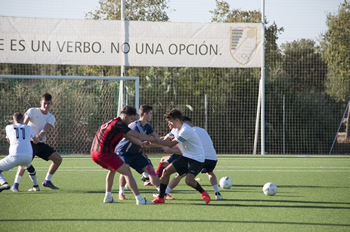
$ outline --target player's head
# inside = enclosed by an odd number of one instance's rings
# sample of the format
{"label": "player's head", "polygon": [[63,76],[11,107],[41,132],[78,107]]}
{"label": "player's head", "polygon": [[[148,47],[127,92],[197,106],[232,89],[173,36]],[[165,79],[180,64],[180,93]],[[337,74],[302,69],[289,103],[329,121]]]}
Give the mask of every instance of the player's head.
{"label": "player's head", "polygon": [[135,118],[137,118],[137,113],[135,108],[131,106],[125,106],[122,110],[120,116],[123,122],[124,123],[128,125],[129,124],[134,121],[135,121]]}
{"label": "player's head", "polygon": [[182,119],[182,121],[192,127],[194,126],[191,119],[189,117],[185,116],[183,116]]}
{"label": "player's head", "polygon": [[48,111],[52,104],[52,98],[51,94],[50,94],[46,92],[42,95],[41,100],[41,111],[44,113],[48,112]]}
{"label": "player's head", "polygon": [[165,115],[167,122],[168,122],[168,126],[171,127],[171,126],[175,128],[180,129],[182,126],[182,114],[180,110],[176,109],[172,109],[170,112]]}
{"label": "player's head", "polygon": [[140,117],[141,119],[145,118],[147,122],[150,122],[153,116],[153,107],[149,105],[141,105],[139,111]]}
{"label": "player's head", "polygon": [[13,119],[14,123],[23,123],[24,118],[22,113],[18,112],[17,112],[13,115]]}

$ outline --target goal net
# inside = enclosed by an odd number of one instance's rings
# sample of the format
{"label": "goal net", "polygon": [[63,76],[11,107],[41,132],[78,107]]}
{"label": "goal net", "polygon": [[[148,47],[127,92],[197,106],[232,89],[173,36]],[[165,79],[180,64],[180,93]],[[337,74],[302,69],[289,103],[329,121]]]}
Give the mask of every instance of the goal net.
{"label": "goal net", "polygon": [[[47,136],[47,143],[62,154],[88,154],[95,134],[100,125],[112,118],[118,116],[119,88],[122,79],[124,83],[124,99],[120,102],[124,102],[131,106],[135,106],[138,110],[139,77],[119,77],[75,76],[30,76],[0,75],[0,90],[1,94],[0,105],[0,128],[5,128],[5,126],[12,123],[12,114],[18,111],[24,114],[29,108],[36,107],[40,108],[41,95],[45,92],[51,93],[53,105],[49,110],[56,118],[55,126],[51,129]],[[7,154],[9,145],[4,138],[0,142],[0,154]],[[5,130],[0,130],[0,137],[5,138]]]}

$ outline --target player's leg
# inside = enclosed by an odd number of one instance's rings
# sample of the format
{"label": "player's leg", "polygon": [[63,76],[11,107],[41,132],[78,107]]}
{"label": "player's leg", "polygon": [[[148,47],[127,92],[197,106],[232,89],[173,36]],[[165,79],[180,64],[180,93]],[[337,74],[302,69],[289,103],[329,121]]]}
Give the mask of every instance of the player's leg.
{"label": "player's leg", "polygon": [[138,190],[137,185],[130,169],[124,164],[119,168],[116,170],[123,175],[125,175],[124,176],[129,187],[133,193],[135,197],[137,206],[138,205],[149,204],[151,204],[154,202],[148,201],[142,197]]}
{"label": "player's leg", "polygon": [[200,192],[203,199],[204,199],[206,204],[208,204],[210,201],[211,200],[209,195],[195,179],[195,178],[201,170],[203,166],[204,163],[201,163],[197,161],[190,159],[188,159],[188,165],[189,163],[188,170],[185,180],[185,183],[195,189],[199,192]]}
{"label": "player's leg", "polygon": [[[184,169],[184,163],[179,162],[176,168],[173,163],[169,164],[163,171],[161,179],[160,187],[159,191],[159,195],[152,201],[156,204],[166,203],[164,198],[166,189],[169,182],[170,176],[172,174],[176,172],[179,172],[178,168],[182,168],[180,171]],[[182,174],[184,173],[179,173]]]}
{"label": "player's leg", "polygon": [[215,198],[218,200],[222,200],[223,198],[220,193],[219,190],[219,189],[216,176],[214,173],[215,172],[208,172],[207,174],[209,178],[211,184],[215,192]]}
{"label": "player's leg", "polygon": [[119,200],[123,200],[127,199],[125,197],[125,193],[124,191],[126,183],[126,179],[125,179],[124,175],[120,174],[119,179],[119,197],[118,195]]}
{"label": "player's leg", "polygon": [[29,155],[23,155],[19,156],[13,155],[9,155],[0,161],[0,192],[4,190],[6,190],[10,189],[10,185],[8,184],[6,180],[2,174],[3,171],[7,171],[15,167],[20,165],[21,166],[24,168],[30,166],[31,162],[31,154],[27,154]]}
{"label": "player's leg", "polygon": [[150,181],[152,184],[153,185],[158,189],[160,185],[160,180],[158,176],[156,174],[152,165],[150,164],[149,164],[142,169],[142,170],[148,174],[150,179]]}

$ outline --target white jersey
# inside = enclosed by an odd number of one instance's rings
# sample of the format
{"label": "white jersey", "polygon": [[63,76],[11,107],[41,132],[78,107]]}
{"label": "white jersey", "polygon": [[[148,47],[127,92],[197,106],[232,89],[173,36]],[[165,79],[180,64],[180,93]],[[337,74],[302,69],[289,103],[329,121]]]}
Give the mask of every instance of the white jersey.
{"label": "white jersey", "polygon": [[[44,127],[47,123],[51,124],[53,127],[55,122],[55,117],[51,113],[43,114],[40,109],[41,108],[31,108],[24,114],[27,115],[30,119],[27,125],[31,126],[35,134],[35,135],[39,135],[40,132]],[[41,142],[46,142],[46,134],[44,137]]]}
{"label": "white jersey", "polygon": [[6,128],[6,138],[10,140],[10,144],[9,153],[11,155],[21,155],[28,156],[32,157],[33,150],[30,142],[31,142],[31,138],[35,138],[35,134],[30,126],[23,124],[19,123],[15,123],[17,124],[7,125]]}
{"label": "white jersey", "polygon": [[205,129],[198,127],[194,126],[196,127],[191,127],[195,130],[199,137],[202,143],[203,148],[205,155],[205,159],[209,160],[213,160],[216,161],[217,159],[217,157],[216,152],[214,148],[213,143],[209,135]]}
{"label": "white jersey", "polygon": [[205,156],[202,144],[200,139],[195,130],[185,123],[184,122],[180,130],[175,128],[173,128],[171,132],[168,135],[169,138],[174,138],[178,143],[178,147],[181,151],[183,156],[203,163],[205,160]]}

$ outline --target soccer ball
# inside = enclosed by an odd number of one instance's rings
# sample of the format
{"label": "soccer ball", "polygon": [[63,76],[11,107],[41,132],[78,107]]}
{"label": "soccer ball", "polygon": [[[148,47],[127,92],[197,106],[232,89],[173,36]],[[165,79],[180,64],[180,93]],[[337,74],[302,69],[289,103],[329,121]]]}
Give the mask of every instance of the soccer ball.
{"label": "soccer ball", "polygon": [[[126,183],[124,187],[125,189],[129,189],[129,187],[127,183]],[[137,185],[137,181],[135,177],[134,179]]]}
{"label": "soccer ball", "polygon": [[219,182],[221,188],[226,189],[227,189],[231,188],[232,184],[232,179],[230,177],[224,176],[226,177],[222,177]]}
{"label": "soccer ball", "polygon": [[277,187],[274,183],[270,182],[266,183],[263,187],[263,191],[265,195],[274,196],[277,192]]}

